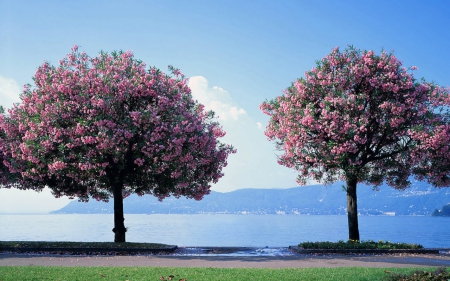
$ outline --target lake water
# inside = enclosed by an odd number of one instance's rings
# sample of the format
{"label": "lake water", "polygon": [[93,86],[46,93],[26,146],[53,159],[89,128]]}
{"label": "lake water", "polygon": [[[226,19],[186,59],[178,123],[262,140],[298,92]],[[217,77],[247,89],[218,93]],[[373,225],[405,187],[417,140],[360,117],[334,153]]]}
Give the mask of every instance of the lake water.
{"label": "lake water", "polygon": [[[329,241],[348,240],[347,216],[313,216],[291,215],[210,215],[206,214],[190,215],[163,215],[125,214],[125,223],[128,228],[127,237],[127,242],[149,242],[162,243],[183,246],[212,246],[285,247],[305,241]],[[72,214],[52,215],[0,215],[0,241],[113,241],[113,214],[92,214],[88,215]],[[428,248],[450,248],[450,218],[440,217],[404,216],[359,216],[359,223],[361,240],[387,240],[393,242],[419,243]]]}

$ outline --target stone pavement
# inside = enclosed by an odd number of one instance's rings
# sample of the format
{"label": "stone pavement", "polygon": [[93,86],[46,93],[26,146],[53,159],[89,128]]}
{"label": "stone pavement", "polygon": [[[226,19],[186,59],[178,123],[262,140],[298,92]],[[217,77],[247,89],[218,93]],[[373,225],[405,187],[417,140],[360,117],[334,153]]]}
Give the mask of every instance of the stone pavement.
{"label": "stone pavement", "polygon": [[317,267],[382,267],[386,268],[395,267],[432,267],[445,266],[450,267],[450,256],[439,254],[405,254],[383,255],[340,255],[336,254],[328,255],[310,255],[302,254],[290,256],[227,256],[213,255],[191,256],[163,255],[142,255],[120,256],[81,256],[38,254],[24,254],[0,253],[0,266],[27,266],[31,265],[36,266],[142,266],[165,267],[207,267],[230,268],[294,268]]}

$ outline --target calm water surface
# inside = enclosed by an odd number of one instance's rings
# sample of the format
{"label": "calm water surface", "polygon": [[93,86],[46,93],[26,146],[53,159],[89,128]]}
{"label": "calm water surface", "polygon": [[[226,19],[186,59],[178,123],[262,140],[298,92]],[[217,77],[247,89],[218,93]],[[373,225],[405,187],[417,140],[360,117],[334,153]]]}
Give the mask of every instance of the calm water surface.
{"label": "calm water surface", "polygon": [[[330,241],[347,240],[347,216],[341,216],[264,215],[162,215],[125,214],[125,223],[128,228],[127,237],[127,242],[150,242],[170,244],[181,246],[232,246],[271,247],[295,245],[303,241]],[[7,241],[17,240],[26,241],[113,241],[113,215],[100,214],[80,215],[57,214],[53,215],[0,215],[0,240]],[[393,242],[419,243],[428,248],[437,247],[445,247],[450,248],[450,218],[436,217],[404,216],[359,216],[359,224],[361,239],[366,240],[387,240]]]}

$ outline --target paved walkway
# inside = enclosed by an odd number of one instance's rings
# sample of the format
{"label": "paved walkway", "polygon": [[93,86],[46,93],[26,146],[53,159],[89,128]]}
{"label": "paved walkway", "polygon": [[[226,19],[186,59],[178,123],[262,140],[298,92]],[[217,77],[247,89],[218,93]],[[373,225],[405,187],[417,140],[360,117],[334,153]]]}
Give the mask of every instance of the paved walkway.
{"label": "paved walkway", "polygon": [[142,266],[175,267],[205,267],[228,268],[295,268],[318,267],[414,267],[445,266],[450,267],[450,256],[446,255],[415,255],[411,254],[385,255],[301,255],[284,257],[256,256],[258,257],[241,256],[169,256],[147,255],[125,256],[71,256],[49,255],[11,254],[3,253],[0,256],[0,266],[27,266],[31,265],[38,266]]}

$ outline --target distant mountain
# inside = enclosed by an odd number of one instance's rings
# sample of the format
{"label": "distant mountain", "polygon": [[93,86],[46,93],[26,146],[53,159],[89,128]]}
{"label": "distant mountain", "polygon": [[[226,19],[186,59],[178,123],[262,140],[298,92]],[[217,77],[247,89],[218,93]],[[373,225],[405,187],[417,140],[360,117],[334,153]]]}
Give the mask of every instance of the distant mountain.
{"label": "distant mountain", "polygon": [[442,207],[442,209],[436,209],[432,212],[431,216],[439,216],[450,217],[450,203]]}
{"label": "distant mountain", "polygon": [[[124,210],[126,214],[196,214],[200,213],[261,214],[300,214],[323,215],[346,215],[346,195],[342,187],[344,183],[336,183],[330,186],[317,185],[298,187],[287,189],[241,189],[226,193],[221,193],[213,191],[199,202],[192,199],[170,197],[161,202],[151,195],[142,196],[132,195],[124,200]],[[358,210],[361,215],[429,215],[435,210],[450,202],[450,188],[437,189],[423,182],[414,182],[411,187],[402,192],[387,186],[381,186],[377,192],[372,187],[359,184],[358,189]],[[113,213],[113,204],[112,200],[108,203],[92,200],[87,203],[74,201],[59,210],[50,213],[56,214],[73,214]]]}

